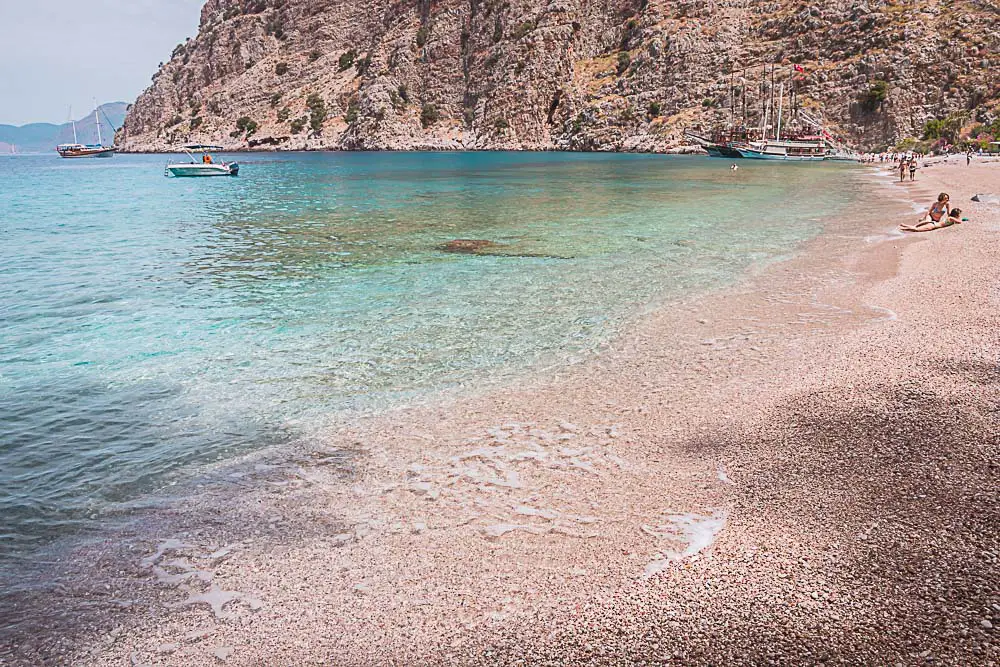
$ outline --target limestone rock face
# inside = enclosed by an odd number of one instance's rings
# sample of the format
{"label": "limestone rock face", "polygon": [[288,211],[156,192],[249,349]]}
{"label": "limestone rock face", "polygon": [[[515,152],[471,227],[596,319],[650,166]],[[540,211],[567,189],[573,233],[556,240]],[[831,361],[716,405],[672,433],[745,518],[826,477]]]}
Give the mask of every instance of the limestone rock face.
{"label": "limestone rock face", "polygon": [[818,4],[787,0],[207,0],[197,36],[179,45],[129,112],[118,141],[127,151],[157,151],[186,142],[216,143],[231,149],[535,149],[665,151],[682,145],[684,128],[724,123],[734,117],[756,123],[783,80],[788,104],[807,110],[861,148],[916,134],[928,119],[967,110],[970,120],[991,121],[1000,97],[1000,13],[988,3],[965,0],[832,0]]}

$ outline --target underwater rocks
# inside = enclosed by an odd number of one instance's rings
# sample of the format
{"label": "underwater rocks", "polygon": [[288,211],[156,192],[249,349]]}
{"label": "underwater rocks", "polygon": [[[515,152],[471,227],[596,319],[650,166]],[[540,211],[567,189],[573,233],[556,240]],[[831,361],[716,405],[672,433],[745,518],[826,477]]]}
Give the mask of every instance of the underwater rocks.
{"label": "underwater rocks", "polygon": [[494,242],[486,240],[470,239],[455,239],[439,246],[439,249],[444,252],[466,254],[489,254],[497,248],[503,247]]}
{"label": "underwater rocks", "polygon": [[504,245],[487,240],[475,239],[454,239],[437,247],[440,251],[449,253],[499,257],[523,258],[560,259],[572,259],[572,257],[543,253],[521,252]]}

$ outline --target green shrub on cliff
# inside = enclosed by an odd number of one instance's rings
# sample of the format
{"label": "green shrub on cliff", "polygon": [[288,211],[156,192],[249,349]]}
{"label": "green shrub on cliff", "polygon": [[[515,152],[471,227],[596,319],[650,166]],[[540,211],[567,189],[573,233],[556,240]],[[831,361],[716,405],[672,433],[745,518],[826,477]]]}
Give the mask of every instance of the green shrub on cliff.
{"label": "green shrub on cliff", "polygon": [[236,129],[230,133],[230,137],[235,138],[239,137],[242,135],[247,139],[255,133],[259,127],[257,123],[248,116],[243,116],[236,120]]}
{"label": "green shrub on cliff", "polygon": [[306,104],[310,111],[309,122],[311,129],[315,132],[320,132],[327,117],[327,111],[324,100],[317,93],[312,93],[307,97]]}
{"label": "green shrub on cliff", "polygon": [[933,142],[931,141],[920,141],[911,137],[907,137],[898,142],[892,149],[898,152],[907,152],[911,151],[923,154],[930,152]]}
{"label": "green shrub on cliff", "polygon": [[631,57],[629,53],[625,51],[623,51],[618,54],[617,61],[617,73],[620,75],[624,73],[628,68],[631,63]]}
{"label": "green shrub on cliff", "polygon": [[525,21],[516,26],[511,33],[511,38],[515,40],[522,38],[536,28],[536,24],[531,21]]}
{"label": "green shrub on cliff", "polygon": [[881,109],[888,96],[888,82],[881,80],[875,80],[872,84],[868,91],[863,94],[859,100],[860,105],[863,110],[868,113],[872,113]]}
{"label": "green shrub on cliff", "polygon": [[362,59],[358,59],[355,64],[357,72],[359,76],[363,76],[367,72],[371,65],[371,54],[369,53]]}
{"label": "green shrub on cliff", "polygon": [[280,15],[275,15],[268,20],[265,24],[265,34],[271,36],[273,35],[277,40],[285,40],[284,24]]}
{"label": "green shrub on cliff", "polygon": [[649,103],[647,111],[649,118],[655,118],[659,116],[661,111],[661,104],[657,101],[653,101]]}
{"label": "green shrub on cliff", "polygon": [[352,48],[342,54],[338,60],[338,71],[343,72],[350,68],[354,62],[357,56],[357,52]]}
{"label": "green shrub on cliff", "polygon": [[421,111],[421,123],[424,128],[427,128],[435,123],[439,120],[439,113],[437,107],[433,104],[424,104]]}
{"label": "green shrub on cliff", "polygon": [[307,117],[302,117],[293,121],[290,125],[290,130],[292,134],[297,134],[301,133],[305,126],[307,122]]}
{"label": "green shrub on cliff", "polygon": [[356,102],[351,102],[348,106],[344,116],[344,120],[349,124],[351,124],[357,121],[359,116],[360,109],[359,104],[355,101]]}
{"label": "green shrub on cliff", "polygon": [[289,68],[288,64],[283,62],[278,62],[275,67],[275,74],[279,76],[283,76],[288,72]]}
{"label": "green shrub on cliff", "polygon": [[928,140],[936,140],[943,139],[952,144],[956,143],[960,139],[961,130],[965,123],[966,117],[960,113],[956,113],[950,115],[943,119],[933,119],[926,122],[923,129],[923,139]]}

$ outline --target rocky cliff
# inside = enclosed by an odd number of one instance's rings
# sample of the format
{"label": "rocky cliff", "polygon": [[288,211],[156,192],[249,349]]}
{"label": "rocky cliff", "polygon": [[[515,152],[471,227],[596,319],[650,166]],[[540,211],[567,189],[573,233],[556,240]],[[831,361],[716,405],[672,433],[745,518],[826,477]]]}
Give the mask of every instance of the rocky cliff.
{"label": "rocky cliff", "polygon": [[982,122],[991,122],[1000,94],[1000,78],[993,74],[1000,61],[1000,6],[992,0],[834,0],[816,4],[787,0],[208,0],[202,11],[199,35],[177,47],[129,112],[119,140],[127,150],[160,150],[187,141],[218,143],[228,148],[329,149],[404,149],[427,148],[619,150],[665,150],[682,143],[682,129],[744,119],[755,124],[783,88],[785,118],[790,107],[809,111],[861,147],[876,147],[919,132],[927,120],[957,114]]}

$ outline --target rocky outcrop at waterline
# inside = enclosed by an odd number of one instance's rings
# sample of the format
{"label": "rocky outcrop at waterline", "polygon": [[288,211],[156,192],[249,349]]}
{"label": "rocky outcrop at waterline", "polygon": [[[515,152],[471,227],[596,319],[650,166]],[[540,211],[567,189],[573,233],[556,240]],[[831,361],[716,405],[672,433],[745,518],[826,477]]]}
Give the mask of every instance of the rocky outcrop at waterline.
{"label": "rocky outcrop at waterline", "polygon": [[825,118],[831,127],[860,146],[874,146],[919,133],[926,120],[960,113],[984,123],[999,115],[1000,79],[990,75],[1000,63],[1000,14],[992,3],[958,0],[900,4],[883,0],[835,0],[817,5],[793,0],[415,0],[207,0],[198,35],[177,47],[130,110],[118,140],[125,150],[162,150],[181,142],[217,143],[231,149],[554,149],[608,151],[665,151],[682,144],[684,127],[715,124],[733,117],[755,120],[773,97],[782,78],[795,93],[795,105]]}

